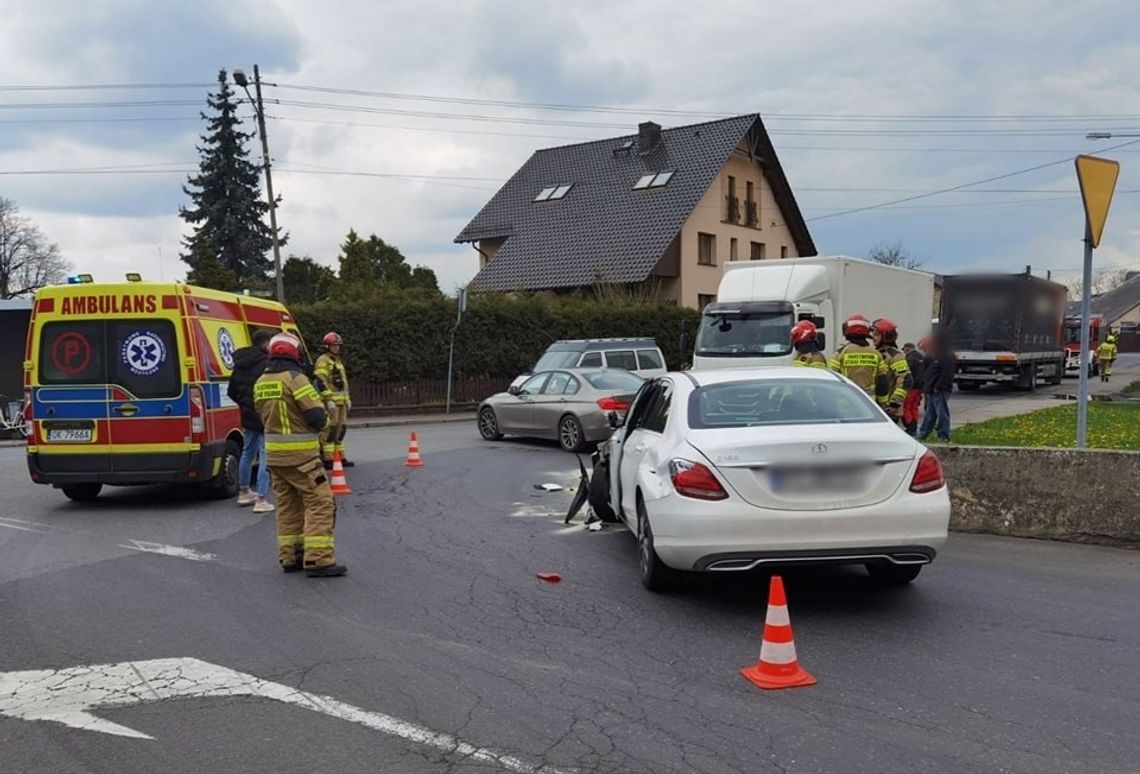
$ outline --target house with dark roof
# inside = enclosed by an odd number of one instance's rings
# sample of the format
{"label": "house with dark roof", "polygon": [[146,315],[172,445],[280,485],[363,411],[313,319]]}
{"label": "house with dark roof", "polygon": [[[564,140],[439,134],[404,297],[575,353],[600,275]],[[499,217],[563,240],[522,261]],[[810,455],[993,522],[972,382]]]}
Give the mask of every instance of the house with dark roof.
{"label": "house with dark roof", "polygon": [[[1129,272],[1124,282],[1112,290],[1093,296],[1091,300],[1091,315],[1102,318],[1102,323],[1107,329],[1119,334],[1118,343],[1121,351],[1133,352],[1140,351],[1140,272]],[[1067,316],[1076,316],[1080,314],[1081,303],[1079,299],[1068,302],[1066,310]]]}
{"label": "house with dark roof", "polygon": [[480,270],[468,287],[474,291],[536,291],[569,292],[602,284],[652,285],[662,300],[698,309],[714,299],[725,261],[776,259],[816,255],[816,249],[760,116],[756,114],[666,129],[653,122],[641,123],[636,134],[536,151],[455,238],[456,243],[472,243],[480,257]]}

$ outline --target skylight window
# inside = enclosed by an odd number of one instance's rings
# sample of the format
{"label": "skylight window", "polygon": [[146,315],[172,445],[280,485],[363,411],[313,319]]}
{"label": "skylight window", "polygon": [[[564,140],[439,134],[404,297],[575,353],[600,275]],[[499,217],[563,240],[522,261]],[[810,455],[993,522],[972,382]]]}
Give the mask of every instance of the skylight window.
{"label": "skylight window", "polygon": [[632,188],[635,190],[665,186],[675,173],[675,169],[646,175],[639,178]]}
{"label": "skylight window", "polygon": [[573,186],[573,184],[560,184],[558,185],[545,188],[540,191],[538,195],[534,198],[533,202],[540,202],[560,199],[566,196]]}

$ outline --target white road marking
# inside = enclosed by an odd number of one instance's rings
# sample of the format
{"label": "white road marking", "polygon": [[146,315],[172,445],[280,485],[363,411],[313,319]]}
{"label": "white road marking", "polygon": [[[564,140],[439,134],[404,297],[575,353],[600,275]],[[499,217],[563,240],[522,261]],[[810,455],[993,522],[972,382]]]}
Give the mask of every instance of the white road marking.
{"label": "white road marking", "polygon": [[15,530],[31,532],[42,534],[46,534],[46,531],[42,529],[38,529],[34,527],[10,523],[0,520],[0,527],[2,527]]}
{"label": "white road marking", "polygon": [[51,530],[70,532],[81,532],[81,531],[55,525],[7,517],[0,517],[0,523],[6,526],[6,523],[12,523],[22,525],[27,525],[33,527],[40,527]]}
{"label": "white road marking", "polygon": [[130,539],[128,544],[118,546],[121,548],[169,556],[196,561],[210,561],[215,560],[219,557],[215,554],[199,552],[193,549],[183,547]]}
{"label": "white road marking", "polygon": [[51,721],[73,728],[138,739],[154,739],[149,735],[92,715],[93,710],[157,702],[171,699],[252,696],[270,699],[342,719],[396,737],[465,758],[494,765],[502,771],[559,774],[557,769],[536,765],[506,753],[474,745],[450,734],[441,733],[382,713],[365,710],[327,696],[309,693],[193,658],[172,658],[70,667],[65,669],[0,672],[0,715],[27,720]]}

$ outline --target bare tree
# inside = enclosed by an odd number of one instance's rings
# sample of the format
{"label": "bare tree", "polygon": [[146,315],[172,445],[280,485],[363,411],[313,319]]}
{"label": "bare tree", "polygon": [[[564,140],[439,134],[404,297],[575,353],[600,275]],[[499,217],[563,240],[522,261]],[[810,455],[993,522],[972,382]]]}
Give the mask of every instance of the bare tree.
{"label": "bare tree", "polygon": [[62,256],[57,245],[49,242],[36,225],[29,219],[20,215],[18,206],[9,199],[0,196],[0,299],[8,299],[25,295],[43,286],[63,282],[71,266]]}
{"label": "bare tree", "polygon": [[867,255],[867,259],[881,264],[908,269],[918,269],[927,263],[927,259],[919,258],[904,248],[900,242],[891,243],[881,242],[873,247]]}
{"label": "bare tree", "polygon": [[[1121,268],[1103,268],[1093,272],[1091,288],[1091,295],[1096,296],[1111,291],[1123,284],[1128,278],[1128,270]],[[1064,283],[1068,289],[1070,299],[1075,300],[1082,298],[1083,277],[1079,273]]]}

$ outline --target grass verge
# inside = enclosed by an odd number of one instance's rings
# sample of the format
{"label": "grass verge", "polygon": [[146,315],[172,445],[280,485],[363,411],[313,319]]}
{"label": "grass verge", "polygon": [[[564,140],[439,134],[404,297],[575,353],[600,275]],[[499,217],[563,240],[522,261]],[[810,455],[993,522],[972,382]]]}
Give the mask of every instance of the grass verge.
{"label": "grass verge", "polygon": [[[1021,415],[998,418],[965,426],[952,432],[952,442],[967,445],[1046,447],[1076,447],[1077,405],[1073,403]],[[1088,408],[1088,444],[1089,448],[1132,450],[1140,450],[1140,404],[1125,403],[1091,402]]]}

